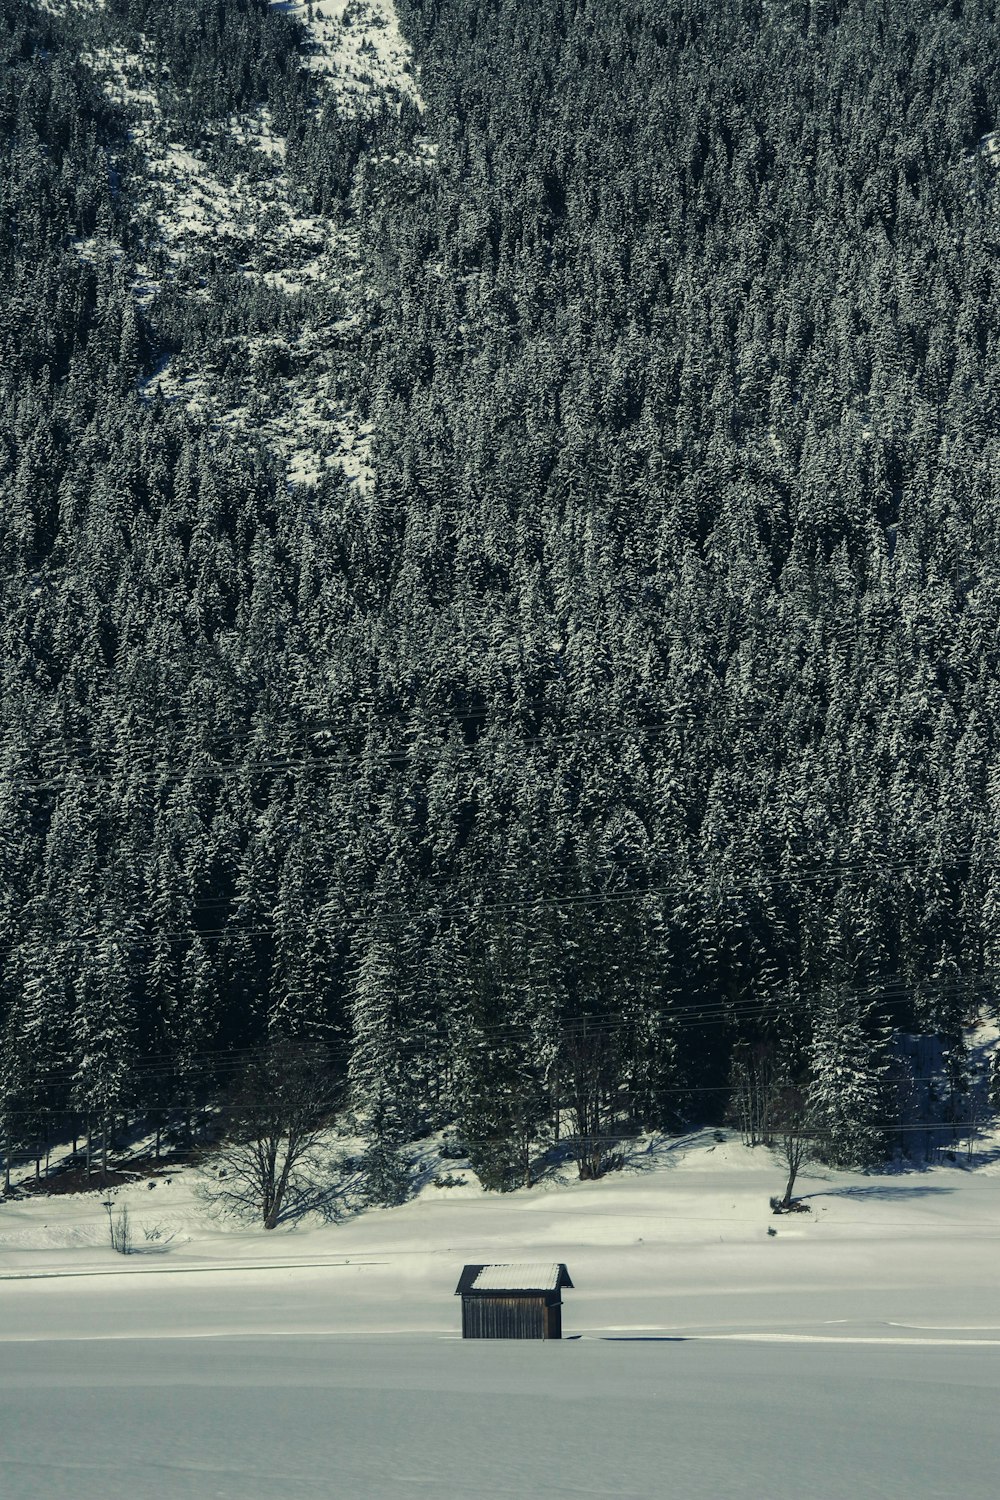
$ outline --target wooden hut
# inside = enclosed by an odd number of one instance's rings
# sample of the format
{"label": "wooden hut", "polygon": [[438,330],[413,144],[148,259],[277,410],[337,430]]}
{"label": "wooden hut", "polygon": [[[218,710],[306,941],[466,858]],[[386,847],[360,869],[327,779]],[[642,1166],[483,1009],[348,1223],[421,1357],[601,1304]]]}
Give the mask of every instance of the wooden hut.
{"label": "wooden hut", "polygon": [[455,1293],[462,1298],[462,1338],[561,1339],[561,1290],[574,1286],[564,1264],[521,1263],[493,1265],[466,1265]]}

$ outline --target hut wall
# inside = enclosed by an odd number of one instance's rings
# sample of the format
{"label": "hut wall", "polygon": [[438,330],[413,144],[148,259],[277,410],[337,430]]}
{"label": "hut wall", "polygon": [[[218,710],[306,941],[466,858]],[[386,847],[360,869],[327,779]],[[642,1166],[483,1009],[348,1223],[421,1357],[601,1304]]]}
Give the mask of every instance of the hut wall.
{"label": "hut wall", "polygon": [[552,1310],[546,1310],[544,1297],[507,1297],[500,1295],[494,1297],[463,1297],[463,1338],[496,1338],[541,1339],[558,1335],[546,1334],[546,1314]]}

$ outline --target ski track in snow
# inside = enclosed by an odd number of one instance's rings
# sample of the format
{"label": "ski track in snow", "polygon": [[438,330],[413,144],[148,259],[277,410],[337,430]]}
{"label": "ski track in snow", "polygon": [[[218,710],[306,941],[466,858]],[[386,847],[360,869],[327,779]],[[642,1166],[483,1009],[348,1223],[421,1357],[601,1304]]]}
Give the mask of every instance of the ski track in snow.
{"label": "ski track in snow", "polygon": [[[140,304],[148,303],[190,263],[211,252],[244,276],[297,303],[298,330],[291,336],[243,337],[230,353],[231,387],[225,396],[209,369],[170,358],[145,385],[146,394],[185,402],[191,411],[233,433],[265,438],[284,459],[290,485],[313,485],[326,468],[337,468],[366,493],[374,483],[369,427],[337,393],[337,367],[357,325],[361,287],[358,232],[297,209],[296,186],[282,168],[286,146],[266,105],[228,120],[228,132],[260,159],[261,171],[235,172],[224,181],[205,159],[169,136],[158,97],[155,69],[148,53],[104,47],[82,55],[114,100],[130,112],[132,138],[144,157],[145,209],[152,222],[163,269],[140,265],[133,292]],[[317,109],[330,93],[343,113],[356,114],[387,100],[423,106],[410,50],[401,33],[392,0],[327,0],[310,11],[302,0],[271,0],[304,28],[307,40],[304,63],[318,78]],[[82,255],[97,257],[107,249],[93,239],[78,246]]]}

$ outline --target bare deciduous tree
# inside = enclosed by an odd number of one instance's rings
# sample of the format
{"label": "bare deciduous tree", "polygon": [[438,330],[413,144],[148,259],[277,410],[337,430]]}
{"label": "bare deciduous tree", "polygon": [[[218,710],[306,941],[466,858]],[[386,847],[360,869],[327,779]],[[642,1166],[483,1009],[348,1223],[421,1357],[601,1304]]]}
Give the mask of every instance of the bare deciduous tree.
{"label": "bare deciduous tree", "polygon": [[787,1171],[784,1196],[770,1200],[775,1212],[788,1212],[794,1205],[793,1193],[798,1173],[812,1152],[812,1139],[809,1127],[809,1103],[805,1089],[795,1084],[785,1084],[774,1095],[771,1111],[771,1122],[777,1146]]}
{"label": "bare deciduous tree", "polygon": [[102,1203],[108,1216],[109,1240],[112,1249],[117,1253],[127,1255],[132,1254],[133,1240],[128,1204],[123,1204],[117,1215],[114,1214],[114,1204],[110,1196]]}
{"label": "bare deciduous tree", "polygon": [[220,1157],[223,1175],[213,1197],[230,1210],[258,1215],[265,1229],[274,1229],[298,1185],[297,1178],[329,1118],[334,1104],[334,1083],[323,1053],[283,1040],[255,1053],[230,1096],[228,1129]]}
{"label": "bare deciduous tree", "polygon": [[600,1030],[588,1029],[585,1022],[567,1029],[562,1042],[561,1075],[573,1128],[570,1137],[581,1180],[595,1180],[620,1162],[616,1086],[618,1074],[615,1041]]}
{"label": "bare deciduous tree", "polygon": [[752,1045],[744,1041],[735,1045],[732,1059],[730,1112],[747,1146],[770,1145],[774,1143],[775,1129],[773,1114],[775,1097],[779,1087],[779,1062],[774,1044],[769,1042],[758,1042]]}

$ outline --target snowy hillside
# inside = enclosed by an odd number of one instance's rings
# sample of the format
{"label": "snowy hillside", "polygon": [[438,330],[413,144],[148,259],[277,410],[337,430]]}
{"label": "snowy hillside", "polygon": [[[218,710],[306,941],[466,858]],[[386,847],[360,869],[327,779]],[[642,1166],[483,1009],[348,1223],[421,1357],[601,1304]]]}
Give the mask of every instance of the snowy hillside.
{"label": "snowy hillside", "polygon": [[488,0],[295,0],[50,0],[16,7],[0,36],[3,188],[0,451],[4,690],[0,696],[0,1086],[6,1166],[40,1160],[69,1137],[110,1152],[135,1129],[205,1139],[251,1071],[291,1040],[314,1072],[318,1099],[353,1112],[372,1199],[394,1200],[402,1144],[450,1128],[491,1186],[525,1180],[570,1128],[597,1177],[636,1135],[738,1121],[749,1139],[808,1128],[833,1164],[873,1167],[953,1124],[980,1128],[1000,1106],[1000,1071],[966,1032],[997,998],[997,559],[969,537],[995,538],[996,320],[993,6],[923,26],[900,0],[873,41],[866,0],[821,8],[805,28],[791,7],[496,4]]}
{"label": "snowy hillside", "polygon": [[[284,309],[271,303],[270,321],[283,325],[280,334],[232,334],[221,344],[184,358],[170,356],[144,385],[145,394],[185,403],[193,415],[238,436],[261,438],[285,459],[290,483],[314,483],[327,467],[339,469],[365,490],[371,485],[370,428],[343,397],[341,367],[354,346],[365,298],[359,271],[359,227],[306,209],[302,190],[284,168],[288,145],[266,104],[229,118],[228,132],[244,154],[228,160],[224,150],[188,146],[172,136],[164,94],[171,80],[158,77],[144,39],[138,50],[101,46],[82,54],[113,100],[127,111],[150,232],[134,290],[141,306],[172,289],[197,299],[197,270],[206,256],[214,267],[287,303]],[[317,120],[331,103],[341,118],[407,103],[423,109],[410,50],[402,36],[391,0],[328,0],[324,6],[277,0],[272,7],[303,29],[304,64],[317,81],[313,107]],[[80,254],[97,258],[105,248],[99,239],[80,244]],[[222,389],[214,373],[221,366],[233,373]]]}
{"label": "snowy hillside", "polygon": [[[332,1332],[447,1332],[455,1327],[456,1310],[443,1294],[456,1266],[479,1260],[572,1259],[577,1292],[567,1302],[565,1326],[571,1331],[605,1334],[626,1329],[691,1332],[730,1327],[730,1313],[706,1302],[718,1293],[752,1295],[760,1315],[745,1321],[746,1331],[817,1333],[832,1301],[854,1295],[860,1300],[833,1334],[880,1337],[875,1322],[904,1318],[900,1336],[916,1335],[917,1324],[982,1333],[992,1318],[996,1239],[1000,1232],[1000,1144],[923,1171],[882,1175],[816,1170],[801,1178],[801,1198],[809,1211],[775,1218],[768,1201],[784,1180],[777,1156],[764,1148],[748,1149],[729,1133],[708,1131],[676,1140],[650,1138],[636,1153],[628,1170],[591,1184],[570,1173],[549,1178],[530,1191],[484,1194],[470,1171],[427,1152],[422,1188],[401,1208],[357,1211],[345,1197],[270,1234],[220,1213],[212,1200],[218,1185],[217,1168],[170,1168],[110,1192],[19,1197],[0,1204],[0,1276],[11,1278],[80,1275],[145,1276],[183,1270],[329,1267],[351,1272],[341,1278],[349,1296],[326,1307],[321,1326]],[[110,1250],[105,1202],[130,1209],[134,1250],[127,1258]],[[985,1294],[977,1314],[971,1312],[976,1288]],[[230,1327],[209,1317],[203,1331]]]}
{"label": "snowy hillside", "polygon": [[[340,1500],[628,1497],[931,1500],[995,1495],[1000,1203],[1000,649],[1000,295],[996,251],[1000,0],[661,5],[630,0],[16,0],[0,24],[0,914],[0,1397],[6,1417],[0,1500]],[[466,1347],[453,1291],[463,1265],[566,1261],[574,1281],[559,1347]],[[303,1153],[279,1171],[281,1140]]]}
{"label": "snowy hillside", "polygon": [[306,63],[335,91],[340,105],[363,110],[381,97],[389,100],[403,96],[422,107],[411,51],[402,35],[392,0],[322,0],[314,5],[303,0],[271,0],[273,4],[304,27],[310,45]]}

